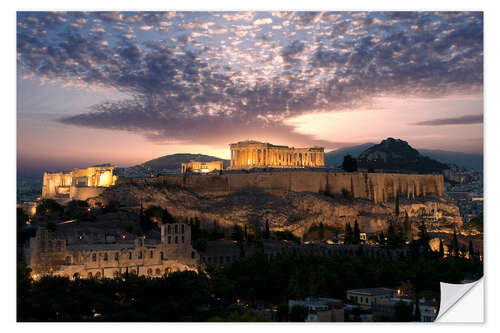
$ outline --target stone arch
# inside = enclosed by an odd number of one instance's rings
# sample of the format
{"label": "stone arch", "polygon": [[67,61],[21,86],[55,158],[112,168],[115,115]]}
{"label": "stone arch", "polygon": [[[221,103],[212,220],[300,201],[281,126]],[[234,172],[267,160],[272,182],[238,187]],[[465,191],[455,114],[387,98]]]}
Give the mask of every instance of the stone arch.
{"label": "stone arch", "polygon": [[92,272],[88,272],[87,277],[88,279],[92,279],[93,277],[93,276]]}
{"label": "stone arch", "polygon": [[95,277],[97,278],[101,278],[101,271],[100,273],[99,271],[95,273]]}
{"label": "stone arch", "polygon": [[147,274],[148,276],[152,276],[153,275],[153,271],[150,267],[148,270],[147,268]]}
{"label": "stone arch", "polygon": [[161,275],[161,271],[160,268],[156,268],[155,273],[157,275]]}
{"label": "stone arch", "polygon": [[73,275],[73,279],[75,280],[79,278],[79,273],[77,272],[76,271]]}

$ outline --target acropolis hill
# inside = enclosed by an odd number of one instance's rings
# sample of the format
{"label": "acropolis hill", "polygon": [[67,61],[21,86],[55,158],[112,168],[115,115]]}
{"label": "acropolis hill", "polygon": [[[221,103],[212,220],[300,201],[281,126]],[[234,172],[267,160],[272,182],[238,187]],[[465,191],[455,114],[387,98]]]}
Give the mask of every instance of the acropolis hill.
{"label": "acropolis hill", "polygon": [[340,172],[324,167],[324,149],[320,147],[306,148],[295,148],[248,140],[231,145],[231,160],[226,169],[221,161],[195,161],[191,155],[187,155],[184,162],[177,162],[178,174],[142,177],[116,176],[114,167],[94,167],[86,169],[76,169],[69,173],[45,174],[43,198],[54,198],[59,201],[86,200],[91,207],[104,207],[116,202],[125,209],[133,211],[154,206],[165,208],[180,222],[188,218],[199,218],[203,226],[210,226],[215,220],[222,227],[268,222],[272,231],[287,230],[301,237],[313,226],[321,223],[343,230],[346,224],[357,220],[363,232],[374,233],[387,230],[390,220],[394,215],[395,197],[399,198],[401,212],[408,215],[411,220],[427,219],[429,230],[440,232],[451,232],[455,224],[462,225],[458,207],[448,201],[444,193],[444,179],[442,174],[419,174],[356,172]]}

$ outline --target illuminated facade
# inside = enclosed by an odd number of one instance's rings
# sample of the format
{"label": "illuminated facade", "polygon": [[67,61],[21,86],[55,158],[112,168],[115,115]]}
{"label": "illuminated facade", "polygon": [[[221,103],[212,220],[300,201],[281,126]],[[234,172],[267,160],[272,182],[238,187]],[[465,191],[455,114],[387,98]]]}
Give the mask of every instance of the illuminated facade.
{"label": "illuminated facade", "polygon": [[101,166],[99,167],[92,167],[85,169],[74,169],[73,171],[65,173],[44,173],[42,191],[42,198],[49,198],[65,200],[67,199],[71,200],[73,199],[86,200],[85,196],[92,196],[100,190],[93,191],[85,190],[85,188],[90,189],[103,189],[107,187],[115,185],[118,177],[113,173],[115,166]]}
{"label": "illuminated facade", "polygon": [[223,161],[221,160],[219,161],[203,162],[195,161],[191,161],[187,163],[182,163],[181,166],[181,173],[183,174],[189,171],[189,172],[198,173],[207,173],[215,171],[219,171],[223,169]]}
{"label": "illuminated facade", "polygon": [[300,148],[296,148],[249,140],[236,143],[230,144],[231,154],[231,160],[230,169],[244,169],[258,167],[291,168],[324,167],[324,147]]}
{"label": "illuminated facade", "polygon": [[127,272],[131,274],[153,277],[160,277],[171,272],[189,270],[197,271],[199,264],[199,254],[191,247],[191,230],[189,224],[179,223],[170,223],[161,225],[161,242],[153,241],[146,242],[145,237],[139,237],[134,240],[123,239],[116,235],[116,240],[110,243],[99,243],[86,236],[73,240],[60,237],[44,229],[38,229],[36,236],[30,239],[29,247],[25,249],[25,261],[32,270],[32,275],[35,279],[45,275],[65,276],[69,278],[86,278],[117,277]]}

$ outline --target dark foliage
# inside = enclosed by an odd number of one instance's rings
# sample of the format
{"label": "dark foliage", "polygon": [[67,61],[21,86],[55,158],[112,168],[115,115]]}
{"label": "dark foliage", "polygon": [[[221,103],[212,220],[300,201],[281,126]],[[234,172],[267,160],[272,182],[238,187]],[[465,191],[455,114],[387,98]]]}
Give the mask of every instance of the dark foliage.
{"label": "dark foliage", "polygon": [[[466,275],[478,278],[482,275],[482,262],[451,257],[444,259],[412,259],[394,261],[388,258],[376,258],[333,256],[329,257],[309,256],[280,256],[269,262],[264,255],[256,254],[243,258],[239,261],[220,269],[211,268],[208,275],[189,272],[179,272],[157,279],[130,275],[124,278],[79,280],[71,281],[66,278],[48,277],[32,282],[28,270],[20,267],[18,271],[17,315],[19,321],[215,321],[230,321],[236,318],[250,318],[255,321],[264,320],[256,314],[247,314],[237,301],[248,305],[250,311],[258,303],[282,305],[278,308],[280,320],[286,320],[286,303],[288,299],[302,299],[307,296],[330,297],[344,299],[347,289],[381,286],[396,288],[404,281],[411,283],[418,294],[427,293],[439,294],[439,282],[459,283]],[[301,319],[297,309],[288,320]]]}
{"label": "dark foliage", "polygon": [[345,156],[344,155],[344,159],[341,168],[346,171],[349,172],[353,172],[357,171],[357,160],[354,158],[349,154]]}

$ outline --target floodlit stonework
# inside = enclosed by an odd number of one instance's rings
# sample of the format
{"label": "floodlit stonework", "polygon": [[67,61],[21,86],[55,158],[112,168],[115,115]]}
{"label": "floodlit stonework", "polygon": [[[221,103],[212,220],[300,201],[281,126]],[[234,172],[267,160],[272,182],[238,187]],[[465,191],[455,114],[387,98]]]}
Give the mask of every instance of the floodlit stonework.
{"label": "floodlit stonework", "polygon": [[58,199],[62,201],[69,200],[84,200],[99,195],[107,187],[115,185],[118,177],[113,173],[115,166],[104,166],[102,167],[92,167],[85,169],[74,169],[73,171],[65,173],[44,173],[43,179],[42,194],[43,199],[47,198]]}
{"label": "floodlit stonework", "polygon": [[219,161],[203,162],[195,161],[191,161],[187,163],[182,163],[181,166],[181,173],[184,174],[187,172],[200,173],[209,173],[211,172],[223,170],[223,161],[221,160]]}
{"label": "floodlit stonework", "polygon": [[248,140],[230,144],[231,154],[231,158],[230,169],[245,169],[257,167],[290,168],[321,167],[325,167],[324,158],[324,148],[320,147],[304,148],[297,148],[272,144],[256,141]]}
{"label": "floodlit stonework", "polygon": [[36,278],[46,275],[65,276],[71,278],[97,278],[104,277],[113,278],[125,273],[154,277],[160,277],[173,271],[198,270],[199,255],[191,246],[191,231],[189,225],[181,223],[162,224],[160,243],[149,242],[143,237],[136,238],[133,243],[119,240],[111,243],[89,243],[82,239],[80,243],[76,242],[69,244],[67,239],[57,239],[55,234],[51,233],[44,229],[39,229],[35,237],[30,240],[29,245],[25,252],[28,265],[32,270],[32,275]]}

